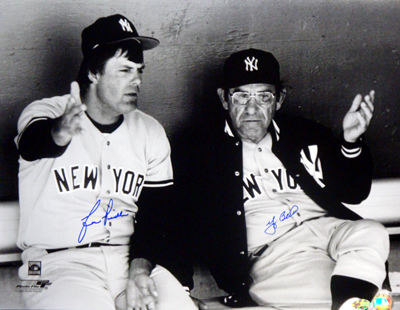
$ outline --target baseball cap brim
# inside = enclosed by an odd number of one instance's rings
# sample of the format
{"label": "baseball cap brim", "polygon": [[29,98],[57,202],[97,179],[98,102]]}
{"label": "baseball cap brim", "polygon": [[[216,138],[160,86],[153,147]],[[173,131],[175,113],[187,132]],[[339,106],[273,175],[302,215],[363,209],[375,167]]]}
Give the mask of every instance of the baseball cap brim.
{"label": "baseball cap brim", "polygon": [[140,36],[137,31],[133,23],[124,16],[120,14],[116,14],[106,17],[102,17],[98,19],[91,25],[85,28],[82,32],[82,41],[81,46],[84,57],[88,56],[91,52],[100,47],[128,40],[136,41],[138,46],[142,51],[151,49],[159,45],[159,41],[152,37]]}
{"label": "baseball cap brim", "polygon": [[148,50],[152,49],[156,47],[160,44],[159,40],[155,39],[156,38],[147,37],[139,36],[141,37],[136,37],[142,44],[143,50]]}
{"label": "baseball cap brim", "polygon": [[160,44],[159,40],[155,39],[155,38],[139,36],[140,37],[131,37],[120,40],[109,42],[106,44],[114,44],[125,41],[132,40],[136,40],[140,42],[143,51],[152,49],[156,47]]}

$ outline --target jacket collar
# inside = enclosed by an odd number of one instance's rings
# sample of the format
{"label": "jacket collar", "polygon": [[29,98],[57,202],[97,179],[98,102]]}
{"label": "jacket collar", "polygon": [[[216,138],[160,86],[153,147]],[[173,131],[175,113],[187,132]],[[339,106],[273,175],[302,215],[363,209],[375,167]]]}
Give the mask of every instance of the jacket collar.
{"label": "jacket collar", "polygon": [[234,135],[232,130],[227,120],[225,120],[225,126],[224,131],[227,135],[231,137],[235,137],[235,135]]}
{"label": "jacket collar", "polygon": [[273,126],[273,130],[270,130],[275,132],[275,134],[276,141],[279,141],[280,137],[280,129],[278,125],[274,119],[272,121]]}

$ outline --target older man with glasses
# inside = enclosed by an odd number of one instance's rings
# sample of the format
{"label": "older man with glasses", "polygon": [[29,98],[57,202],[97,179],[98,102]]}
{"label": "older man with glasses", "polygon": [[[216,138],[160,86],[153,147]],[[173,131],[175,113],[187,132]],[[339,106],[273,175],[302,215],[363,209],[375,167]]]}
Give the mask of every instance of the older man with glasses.
{"label": "older man with glasses", "polygon": [[203,167],[189,172],[195,184],[185,191],[190,193],[185,200],[185,206],[192,204],[197,224],[196,243],[202,247],[199,253],[203,256],[219,286],[229,294],[222,302],[233,307],[253,305],[276,306],[292,304],[297,310],[310,303],[325,304],[333,309],[343,309],[356,303],[369,303],[382,287],[386,276],[385,265],[389,251],[388,233],[380,223],[363,219],[341,203],[359,203],[369,195],[373,165],[370,154],[363,137],[373,116],[374,90],[364,96],[356,95],[349,110],[343,120],[343,133],[339,139],[329,129],[312,121],[278,112],[287,96],[281,80],[279,63],[271,53],[253,48],[233,53],[224,63],[223,84],[217,91],[227,118],[219,132],[209,126],[203,126],[205,133],[196,141],[186,158],[193,158],[193,167]]}

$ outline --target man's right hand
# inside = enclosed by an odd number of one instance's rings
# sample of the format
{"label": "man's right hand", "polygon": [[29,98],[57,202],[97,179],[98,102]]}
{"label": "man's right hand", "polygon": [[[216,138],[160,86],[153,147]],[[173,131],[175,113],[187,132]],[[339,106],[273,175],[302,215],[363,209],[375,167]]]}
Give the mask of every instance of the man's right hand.
{"label": "man's right hand", "polygon": [[127,310],[156,310],[156,306],[158,294],[153,279],[149,276],[145,274],[139,274],[128,280],[127,291]]}
{"label": "man's right hand", "polygon": [[86,105],[82,104],[80,96],[80,91],[78,82],[72,82],[71,85],[70,97],[63,115],[59,118],[57,122],[51,131],[52,136],[55,143],[60,146],[64,146],[68,144],[71,140],[73,136],[79,134],[83,134],[84,130],[81,125],[83,112],[87,109]]}

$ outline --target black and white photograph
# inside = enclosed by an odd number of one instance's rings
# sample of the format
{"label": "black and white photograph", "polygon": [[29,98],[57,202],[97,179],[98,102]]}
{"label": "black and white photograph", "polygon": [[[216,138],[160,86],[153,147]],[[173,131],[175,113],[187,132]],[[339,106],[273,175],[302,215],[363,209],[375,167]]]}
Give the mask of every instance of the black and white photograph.
{"label": "black and white photograph", "polygon": [[53,0],[0,0],[0,309],[199,310],[235,309],[252,310],[400,310],[400,0]]}

